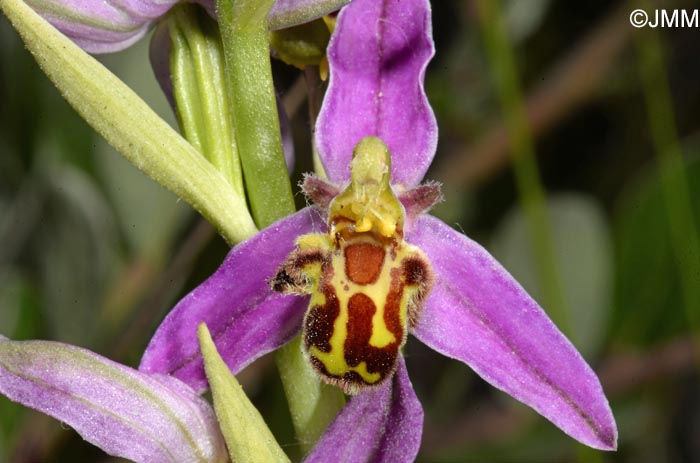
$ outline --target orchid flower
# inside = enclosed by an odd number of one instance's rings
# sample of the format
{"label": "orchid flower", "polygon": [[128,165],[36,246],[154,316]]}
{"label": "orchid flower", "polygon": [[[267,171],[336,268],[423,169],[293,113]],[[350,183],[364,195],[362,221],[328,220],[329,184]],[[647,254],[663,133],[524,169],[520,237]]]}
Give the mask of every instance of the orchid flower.
{"label": "orchid flower", "polygon": [[[130,46],[142,38],[160,18],[164,16],[179,0],[27,0],[28,4],[48,21],[86,51],[92,53],[107,53],[119,51]],[[267,17],[270,29],[277,29],[291,26],[315,19],[346,4],[350,0],[277,0]],[[214,0],[197,0],[214,18],[215,14]]]}
{"label": "orchid flower", "polygon": [[[413,461],[420,445],[423,415],[400,354],[407,332],[436,351],[467,364],[486,381],[535,409],[572,437],[592,447],[607,450],[616,449],[617,427],[597,377],[566,337],[555,327],[544,311],[483,247],[425,212],[440,198],[439,187],[432,183],[419,185],[434,156],[437,139],[436,121],[422,87],[426,65],[434,53],[428,0],[356,0],[342,10],[328,50],[330,81],[316,129],[316,144],[328,181],[308,176],[303,189],[316,204],[275,223],[233,249],[218,270],[174,307],[151,340],[140,365],[142,372],[171,374],[201,392],[207,385],[196,336],[197,325],[205,321],[224,360],[234,375],[260,356],[282,346],[303,331],[305,353],[323,379],[353,395],[309,456],[307,461]],[[269,282],[275,289],[290,293],[311,293],[311,297],[273,292]]]}

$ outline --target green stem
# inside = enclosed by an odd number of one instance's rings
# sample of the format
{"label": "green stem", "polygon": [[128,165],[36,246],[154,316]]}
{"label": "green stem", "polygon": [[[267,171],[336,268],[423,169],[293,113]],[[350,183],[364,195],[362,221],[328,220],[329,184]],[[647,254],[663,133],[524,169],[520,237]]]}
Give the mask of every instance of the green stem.
{"label": "green stem", "polygon": [[294,212],[295,207],[284,156],[271,71],[267,25],[267,14],[275,0],[217,0],[217,10],[223,43],[228,88],[233,106],[235,137],[242,163],[246,186],[253,216],[258,226],[262,228]]}
{"label": "green stem", "polygon": [[[677,133],[670,92],[666,76],[661,40],[656,29],[646,28],[637,32],[636,37],[639,68],[647,110],[650,133],[661,175],[661,185],[665,203],[672,248],[681,278],[682,296],[691,332],[695,340],[696,348],[696,362],[700,362],[700,338],[698,334],[698,323],[697,310],[700,306],[700,287],[698,280],[700,273],[700,244],[698,230],[694,220],[691,193],[684,170],[683,154]],[[635,6],[649,7],[648,2],[634,2]]]}
{"label": "green stem", "polygon": [[568,318],[566,314],[566,303],[559,278],[549,219],[546,204],[546,194],[540,180],[535,154],[535,150],[522,100],[512,48],[507,37],[499,0],[479,0],[478,5],[481,32],[492,66],[509,134],[512,158],[517,188],[529,227],[544,305],[548,308],[551,317],[564,332],[568,332]]}
{"label": "green stem", "polygon": [[317,374],[303,354],[301,346],[301,337],[297,338],[276,352],[276,361],[289,406],[292,419],[303,454],[308,453],[345,403],[344,397],[338,388],[321,382]]}

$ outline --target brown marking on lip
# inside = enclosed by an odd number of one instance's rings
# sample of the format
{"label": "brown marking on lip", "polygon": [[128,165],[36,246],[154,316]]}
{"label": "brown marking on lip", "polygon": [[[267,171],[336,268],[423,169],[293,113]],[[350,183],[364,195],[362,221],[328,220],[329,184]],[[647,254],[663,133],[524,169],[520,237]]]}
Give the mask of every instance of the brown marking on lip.
{"label": "brown marking on lip", "polygon": [[401,264],[401,269],[406,286],[411,287],[413,292],[407,306],[407,315],[409,328],[413,329],[417,326],[425,299],[432,288],[434,280],[432,270],[427,260],[419,255],[404,259]]}
{"label": "brown marking on lip", "polygon": [[323,352],[330,352],[331,348],[330,341],[334,331],[334,323],[340,312],[340,303],[333,287],[330,283],[333,276],[333,271],[330,263],[324,262],[322,273],[322,279],[319,285],[318,291],[324,295],[326,302],[322,305],[313,305],[309,310],[304,321],[304,331],[303,336],[305,345],[307,349],[313,345]]}
{"label": "brown marking on lip", "polygon": [[309,250],[303,251],[299,249],[295,249],[287,258],[278,271],[274,278],[271,279],[269,283],[274,291],[287,294],[304,294],[309,292],[310,288],[310,283],[304,273],[304,268],[309,265],[316,263],[320,263],[323,265],[330,260],[328,254],[318,250]]}
{"label": "brown marking on lip", "polygon": [[345,272],[348,278],[353,282],[359,285],[363,285],[372,284],[376,282],[381,272],[386,252],[383,248],[366,242],[362,242],[347,246],[344,251],[345,255]]}
{"label": "brown marking on lip", "polygon": [[396,341],[380,348],[369,345],[372,334],[372,318],[376,311],[375,304],[369,297],[362,293],[353,294],[348,303],[348,318],[347,329],[348,335],[344,344],[344,357],[349,366],[354,367],[365,361],[368,373],[380,373],[380,382],[395,370],[399,347],[403,343],[404,333],[399,316],[401,295],[393,294],[401,291],[401,284],[399,278],[392,278],[392,285],[385,309],[384,320],[388,329],[394,336]]}
{"label": "brown marking on lip", "polygon": [[340,375],[333,375],[329,373],[324,364],[320,360],[313,356],[310,356],[309,359],[312,366],[325,381],[342,389],[345,394],[354,395],[366,389],[375,387],[382,383],[385,379],[383,378],[377,382],[371,384],[364,380],[361,375],[353,371],[348,371]]}

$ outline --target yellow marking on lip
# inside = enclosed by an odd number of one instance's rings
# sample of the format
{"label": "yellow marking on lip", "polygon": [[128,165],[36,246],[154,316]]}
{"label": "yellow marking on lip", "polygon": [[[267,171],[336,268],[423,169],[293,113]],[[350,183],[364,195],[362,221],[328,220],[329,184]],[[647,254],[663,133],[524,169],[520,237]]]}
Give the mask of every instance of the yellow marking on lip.
{"label": "yellow marking on lip", "polygon": [[313,233],[299,236],[296,241],[296,245],[302,250],[317,249],[328,250],[332,249],[332,242],[329,238],[328,234],[324,233]]}
{"label": "yellow marking on lip", "polygon": [[372,320],[372,334],[369,343],[372,347],[382,348],[392,343],[396,342],[396,338],[392,332],[387,327],[384,320],[384,307],[380,307],[375,314]]}
{"label": "yellow marking on lip", "polygon": [[309,350],[309,354],[319,360],[324,366],[329,374],[338,377],[343,377],[344,374],[348,372],[356,372],[366,383],[371,384],[375,383],[381,379],[381,373],[370,373],[367,369],[367,364],[363,361],[354,367],[349,366],[342,355],[339,358],[332,349],[330,353],[323,352],[314,346],[311,346]]}

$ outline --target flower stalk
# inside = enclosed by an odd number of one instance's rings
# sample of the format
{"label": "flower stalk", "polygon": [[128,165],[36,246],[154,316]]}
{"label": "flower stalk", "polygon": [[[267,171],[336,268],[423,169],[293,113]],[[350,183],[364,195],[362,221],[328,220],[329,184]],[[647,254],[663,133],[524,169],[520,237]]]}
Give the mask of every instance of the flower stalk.
{"label": "flower stalk", "polygon": [[264,227],[295,211],[291,187],[285,162],[270,63],[267,23],[267,15],[274,2],[273,0],[217,0],[217,8],[225,58],[227,86],[233,106],[233,117],[236,142],[241,158],[246,184],[246,189],[255,221],[259,227]]}

